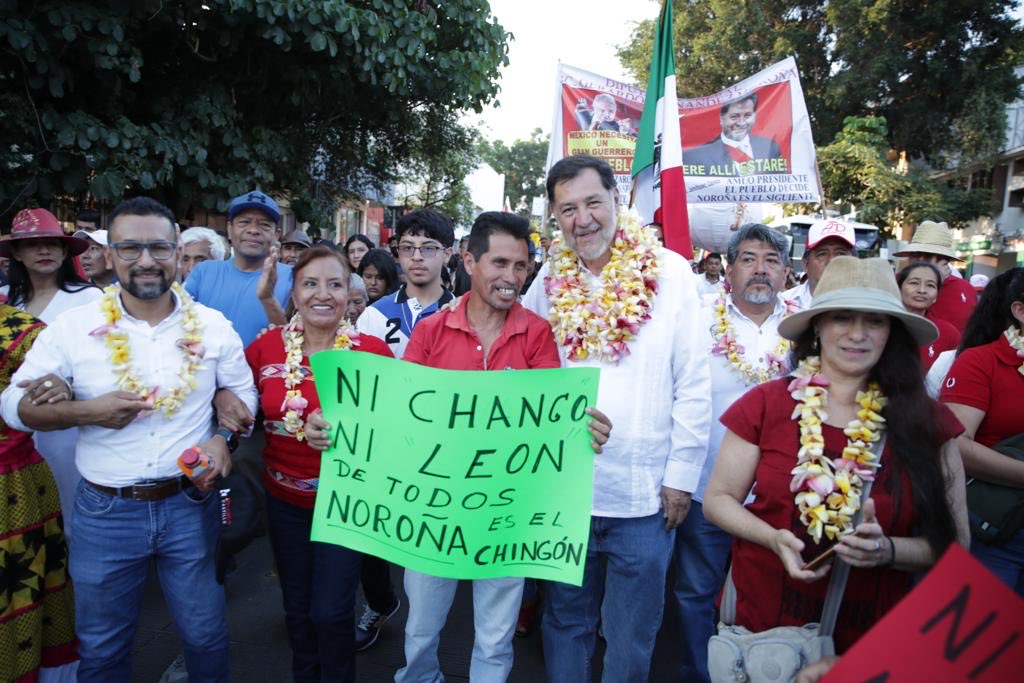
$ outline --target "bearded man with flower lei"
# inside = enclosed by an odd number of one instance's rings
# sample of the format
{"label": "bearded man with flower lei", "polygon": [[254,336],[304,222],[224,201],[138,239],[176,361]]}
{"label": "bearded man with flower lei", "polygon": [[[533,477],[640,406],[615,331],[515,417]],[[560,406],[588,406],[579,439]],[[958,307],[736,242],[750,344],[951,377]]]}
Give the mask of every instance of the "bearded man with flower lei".
{"label": "bearded man with flower lei", "polygon": [[[839,256],[828,264],[816,288],[811,306],[784,319],[778,332],[794,343],[791,360],[795,367],[788,375],[754,387],[727,410],[720,420],[727,429],[703,503],[708,520],[733,536],[731,573],[737,594],[735,623],[755,632],[819,621],[829,581],[823,578],[841,561],[851,567],[839,610],[834,637],[836,652],[841,654],[910,591],[912,574],[927,571],[951,542],[968,543],[964,472],[955,439],[964,429],[951,411],[926,395],[917,345],[931,341],[939,334],[931,322],[904,309],[892,270],[885,260]],[[818,566],[808,562],[834,546],[834,557]],[[753,486],[753,501],[744,505]]]}
{"label": "bearded man with flower lei", "polygon": [[646,680],[664,603],[664,580],[672,551],[675,529],[684,520],[704,462],[710,415],[708,355],[697,320],[699,305],[695,276],[684,258],[661,247],[652,232],[617,217],[619,198],[613,171],[605,161],[583,155],[564,158],[549,170],[546,193],[562,234],[552,242],[551,256],[524,297],[522,305],[550,321],[564,366],[601,368],[597,406],[616,426],[601,454],[595,455],[591,531],[582,587],[552,582],[546,591],[543,634],[548,681],[588,681],[598,616],[601,610],[607,646],[603,669],[608,680]]}
{"label": "bearded man with flower lei", "polygon": [[[1,399],[3,420],[16,429],[45,431],[79,426],[75,462],[83,478],[76,491],[69,546],[80,657],[78,682],[130,680],[132,642],[146,576],[154,560],[183,649],[189,677],[198,680],[227,680],[230,675],[224,589],[216,580],[215,550],[220,530],[218,497],[212,491],[214,476],[230,472],[229,433],[216,428],[213,405],[218,388],[233,394],[250,411],[256,410],[256,392],[239,337],[222,314],[197,303],[176,283],[182,251],[173,212],[155,200],[141,196],[123,201],[112,211],[108,237],[118,284],[106,289],[102,300],[74,308],[57,317],[38,337]],[[186,448],[199,445],[211,459],[213,468],[195,482],[183,476],[175,461]],[[63,391],[63,402],[36,401],[19,383],[44,377]]]}

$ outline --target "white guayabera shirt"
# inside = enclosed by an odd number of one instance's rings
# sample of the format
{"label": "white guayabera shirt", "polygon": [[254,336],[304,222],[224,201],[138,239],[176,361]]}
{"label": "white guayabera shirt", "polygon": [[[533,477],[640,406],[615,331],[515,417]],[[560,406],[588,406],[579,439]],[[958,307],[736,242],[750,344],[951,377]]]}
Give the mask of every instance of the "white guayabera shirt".
{"label": "white guayabera shirt", "polygon": [[[563,367],[598,367],[602,371],[596,407],[609,417],[613,425],[611,436],[595,459],[592,515],[625,518],[649,516],[659,512],[661,485],[693,494],[697,487],[706,453],[710,416],[710,383],[706,334],[700,330],[700,303],[691,267],[679,254],[663,249],[659,252],[658,291],[652,303],[652,315],[629,346],[631,354],[615,364],[590,359],[579,362],[566,360],[563,347],[559,347]],[[551,305],[543,286],[551,262],[544,265],[521,303],[547,320]],[[600,279],[581,266],[582,272],[596,289]]]}

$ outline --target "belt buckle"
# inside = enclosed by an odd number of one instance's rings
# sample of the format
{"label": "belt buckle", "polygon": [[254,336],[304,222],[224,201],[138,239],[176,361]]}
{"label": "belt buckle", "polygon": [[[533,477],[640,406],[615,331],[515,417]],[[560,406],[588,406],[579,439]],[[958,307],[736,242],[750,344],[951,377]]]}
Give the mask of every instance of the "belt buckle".
{"label": "belt buckle", "polygon": [[171,483],[174,480],[163,480],[161,481],[152,481],[133,484],[131,487],[132,499],[139,500],[140,495]]}

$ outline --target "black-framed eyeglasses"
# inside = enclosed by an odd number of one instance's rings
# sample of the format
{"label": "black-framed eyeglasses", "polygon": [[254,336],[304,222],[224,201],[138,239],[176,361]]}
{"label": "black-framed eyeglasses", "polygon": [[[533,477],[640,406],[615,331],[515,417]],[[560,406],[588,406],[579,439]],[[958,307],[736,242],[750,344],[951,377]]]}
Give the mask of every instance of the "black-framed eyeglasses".
{"label": "black-framed eyeglasses", "polygon": [[435,245],[425,245],[421,246],[405,245],[398,245],[398,253],[403,256],[410,257],[418,250],[424,258],[431,258],[435,256],[444,249],[443,247]]}
{"label": "black-framed eyeglasses", "polygon": [[177,244],[169,241],[136,242],[132,241],[122,241],[108,245],[114,249],[119,258],[125,261],[135,261],[142,257],[143,251],[148,250],[153,259],[163,261],[171,259],[176,252]]}

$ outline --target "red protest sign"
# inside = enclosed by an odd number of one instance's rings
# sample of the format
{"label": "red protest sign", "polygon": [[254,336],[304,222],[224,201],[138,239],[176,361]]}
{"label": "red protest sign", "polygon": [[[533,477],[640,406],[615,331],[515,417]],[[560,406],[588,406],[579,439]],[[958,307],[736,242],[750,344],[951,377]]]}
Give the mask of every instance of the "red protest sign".
{"label": "red protest sign", "polygon": [[919,585],[846,653],[824,679],[824,683],[898,683],[906,681],[969,681],[973,683],[1002,682],[1019,679],[1024,662],[1024,601],[955,543]]}

